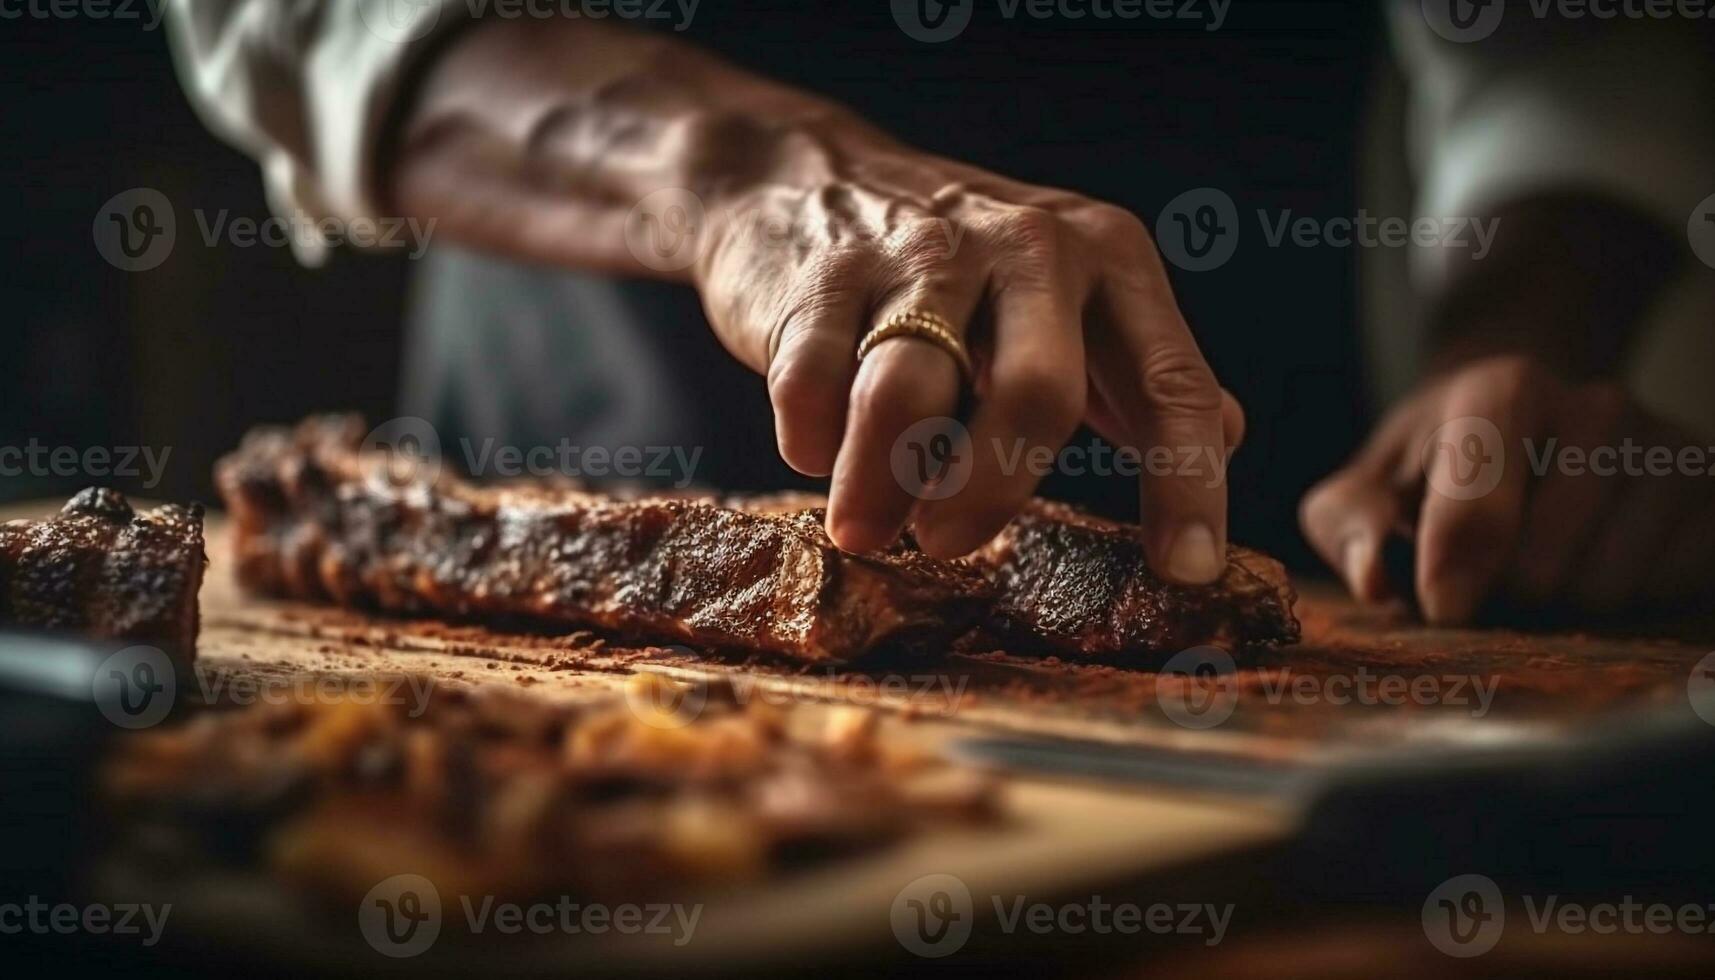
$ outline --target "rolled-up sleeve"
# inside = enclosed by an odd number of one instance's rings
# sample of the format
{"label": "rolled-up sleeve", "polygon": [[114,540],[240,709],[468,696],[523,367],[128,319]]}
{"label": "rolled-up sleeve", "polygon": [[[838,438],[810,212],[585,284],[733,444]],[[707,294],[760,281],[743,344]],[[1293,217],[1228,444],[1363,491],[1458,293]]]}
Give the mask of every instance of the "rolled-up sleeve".
{"label": "rolled-up sleeve", "polygon": [[[471,17],[466,0],[168,0],[169,35],[182,84],[203,120],[217,135],[257,160],[262,168],[270,207],[278,215],[316,222],[377,218],[377,160],[386,123],[408,72],[442,35]],[[307,264],[320,264],[329,249],[326,241],[293,235],[294,252]]]}
{"label": "rolled-up sleeve", "polygon": [[[1463,43],[1440,36],[1430,26],[1416,0],[1391,4],[1391,24],[1399,60],[1410,85],[1408,131],[1420,215],[1479,217],[1490,213],[1498,205],[1542,189],[1582,187],[1629,202],[1676,228],[1684,228],[1696,205],[1715,190],[1715,152],[1708,98],[1713,74],[1701,25],[1625,19],[1578,24],[1535,19],[1530,5],[1507,5],[1502,26],[1492,36]],[[1414,262],[1434,262],[1435,250],[1415,250]],[[1413,277],[1433,276],[1437,269],[1419,267]]]}

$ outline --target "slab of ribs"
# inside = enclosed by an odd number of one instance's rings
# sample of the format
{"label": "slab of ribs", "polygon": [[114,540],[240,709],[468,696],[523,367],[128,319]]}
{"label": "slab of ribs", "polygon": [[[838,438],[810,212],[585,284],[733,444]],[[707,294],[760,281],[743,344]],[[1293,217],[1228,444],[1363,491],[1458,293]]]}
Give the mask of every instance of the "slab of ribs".
{"label": "slab of ribs", "polygon": [[198,624],[198,594],[206,562],[200,506],[164,506],[139,515],[122,495],[110,489],[88,488],[75,495],[58,514],[47,520],[0,522],[0,627],[66,631],[154,646],[184,663],[194,656]]}
{"label": "slab of ribs", "polygon": [[256,429],[216,469],[217,484],[232,517],[238,581],[258,593],[400,613],[590,627],[648,640],[765,653],[803,661],[845,661],[880,648],[944,647],[958,640],[1096,658],[1170,652],[1201,644],[1238,647],[1296,642],[1294,595],[1278,562],[1250,550],[1230,548],[1228,570],[1214,586],[1163,585],[1147,568],[1136,529],[1060,506],[1039,501],[976,556],[952,562],[919,552],[909,534],[884,551],[863,555],[841,552],[826,535],[816,500],[740,502],[700,498],[621,499],[547,482],[476,486],[433,468],[401,464],[401,453],[364,447],[365,424],[352,416],[324,416],[287,428]]}

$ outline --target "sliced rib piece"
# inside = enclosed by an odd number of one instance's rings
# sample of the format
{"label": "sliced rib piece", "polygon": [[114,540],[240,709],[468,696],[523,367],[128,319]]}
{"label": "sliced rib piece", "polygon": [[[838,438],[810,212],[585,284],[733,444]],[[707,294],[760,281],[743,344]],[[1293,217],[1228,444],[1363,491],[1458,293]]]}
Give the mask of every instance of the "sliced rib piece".
{"label": "sliced rib piece", "polygon": [[[1101,518],[1064,504],[1035,499],[991,541],[965,560],[988,577],[999,593],[986,622],[989,638],[1019,652],[1050,652],[1077,657],[1112,658],[1176,652],[1203,644],[1227,649],[1296,643],[1301,630],[1292,610],[1297,597],[1281,564],[1263,553],[1240,547],[1228,547],[1228,568],[1215,584],[1196,587],[1164,584],[1148,569],[1139,527]],[[824,505],[824,499],[806,492],[731,498],[729,505],[764,513],[793,513]]]}
{"label": "sliced rib piece", "polygon": [[1228,648],[1297,643],[1300,627],[1292,611],[1296,596],[1280,563],[1262,553],[1239,547],[1228,547],[1228,567],[1219,581],[1207,586],[1166,585],[1149,570],[1138,528],[1038,499],[969,560],[981,568],[1000,591],[991,626],[1003,641],[1076,656],[1113,657],[1146,652],[1174,652],[1205,644]]}
{"label": "sliced rib piece", "polygon": [[0,524],[0,625],[45,630],[64,630],[155,646],[186,664],[193,658],[198,627],[198,595],[205,564],[201,506],[164,506],[138,516],[122,495],[108,488],[88,488],[75,495],[55,517],[40,521],[13,521]]}
{"label": "sliced rib piece", "polygon": [[882,646],[947,642],[972,627],[992,600],[992,589],[973,568],[935,560],[903,545],[867,557],[840,552],[812,517],[745,512],[694,499],[617,500],[547,483],[479,489],[450,476],[413,474],[394,451],[362,449],[364,425],[353,417],[310,418],[295,429],[256,429],[217,468],[217,483],[233,518],[238,580],[263,593],[417,614],[496,618],[523,617],[551,624],[592,626],[644,638],[772,653],[805,660],[845,660]]}

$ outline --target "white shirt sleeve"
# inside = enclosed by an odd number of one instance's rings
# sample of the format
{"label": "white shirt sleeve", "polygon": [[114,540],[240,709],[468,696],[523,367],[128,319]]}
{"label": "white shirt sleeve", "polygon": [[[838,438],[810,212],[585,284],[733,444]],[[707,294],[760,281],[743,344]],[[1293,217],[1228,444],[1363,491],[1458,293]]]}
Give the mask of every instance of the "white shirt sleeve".
{"label": "white shirt sleeve", "polygon": [[[1698,203],[1715,191],[1715,156],[1708,96],[1713,75],[1699,25],[1623,18],[1572,24],[1535,18],[1535,4],[1500,4],[1503,20],[1491,36],[1462,42],[1443,37],[1429,25],[1422,2],[1391,3],[1391,26],[1399,59],[1410,86],[1407,130],[1417,187],[1416,211],[1427,216],[1479,217],[1501,202],[1541,189],[1582,187],[1607,193],[1642,208],[1676,229],[1684,229]],[[1413,249],[1414,280],[1433,283],[1437,249]]]}
{"label": "white shirt sleeve", "polygon": [[[168,0],[169,36],[183,86],[206,124],[220,137],[260,161],[270,206],[276,215],[309,227],[328,218],[343,222],[379,217],[375,200],[376,158],[383,127],[395,104],[402,76],[443,32],[470,18],[467,0]],[[315,266],[325,259],[329,246],[320,236],[289,235],[299,260]]]}

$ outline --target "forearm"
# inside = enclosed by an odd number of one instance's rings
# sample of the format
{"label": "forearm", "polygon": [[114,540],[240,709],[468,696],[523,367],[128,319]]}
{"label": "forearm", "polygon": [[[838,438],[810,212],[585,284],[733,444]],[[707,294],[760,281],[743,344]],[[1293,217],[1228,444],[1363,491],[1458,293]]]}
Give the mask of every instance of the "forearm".
{"label": "forearm", "polygon": [[513,257],[624,274],[683,277],[691,270],[663,270],[639,261],[626,246],[626,221],[639,200],[660,189],[683,188],[710,205],[764,179],[811,183],[862,147],[887,146],[887,138],[835,104],[752,75],[674,39],[585,20],[545,24],[504,21],[477,25],[448,47],[429,69],[392,138],[387,193],[399,214],[435,218],[442,234]]}

